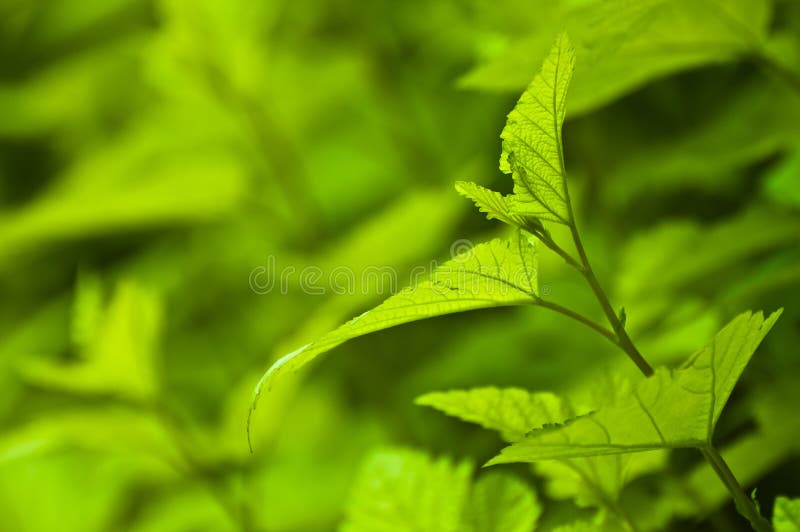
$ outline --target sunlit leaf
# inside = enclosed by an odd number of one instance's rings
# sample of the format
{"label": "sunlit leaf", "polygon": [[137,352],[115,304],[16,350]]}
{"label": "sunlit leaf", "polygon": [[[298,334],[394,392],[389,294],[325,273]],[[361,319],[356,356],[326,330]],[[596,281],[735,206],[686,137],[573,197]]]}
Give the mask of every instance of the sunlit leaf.
{"label": "sunlit leaf", "polygon": [[716,423],[736,382],[758,346],[780,315],[780,310],[765,320],[762,314],[743,313],[722,329],[709,344],[694,355],[680,369],[672,371],[660,367],[654,376],[630,385],[621,399],[596,412],[555,426],[533,431],[523,440],[505,449],[488,463],[533,462],[540,460],[620,454],[678,447],[703,447],[711,440]]}
{"label": "sunlit leaf", "polygon": [[504,196],[498,192],[494,191],[471,182],[460,181],[456,183],[456,190],[462,195],[472,200],[481,212],[485,213],[488,219],[496,219],[500,221],[513,226],[524,227],[528,221],[524,216],[511,213],[511,200],[510,196]]}
{"label": "sunlit leaf", "polygon": [[[512,443],[523,441],[527,433],[567,422],[580,414],[585,414],[590,411],[585,408],[576,409],[562,398],[550,393],[532,393],[516,388],[477,388],[472,390],[428,393],[418,398],[417,404],[430,406],[447,414],[499,432],[505,441]],[[581,506],[607,506],[609,501],[616,500],[626,483],[637,476],[660,467],[664,457],[659,454],[648,453],[648,455],[615,457],[598,456],[536,464],[537,472],[548,479],[548,491],[551,496],[558,499],[572,498]]]}
{"label": "sunlit leaf", "polygon": [[256,389],[256,401],[263,388],[269,390],[281,376],[294,372],[320,355],[353,338],[395,326],[427,318],[475,309],[530,304],[538,297],[537,271],[533,245],[521,232],[517,232],[508,241],[499,239],[467,249],[435,270],[429,279],[399,292],[374,309],[355,318],[332,332],[278,360],[263,376]]}
{"label": "sunlit leaf", "polygon": [[502,171],[512,175],[514,180],[514,195],[512,199],[512,211],[516,214],[534,216],[542,220],[566,224],[572,223],[563,158],[561,132],[566,110],[566,96],[575,62],[574,50],[566,34],[561,34],[534,79],[522,95],[515,107],[508,116],[507,123],[501,134],[503,144],[500,166]]}

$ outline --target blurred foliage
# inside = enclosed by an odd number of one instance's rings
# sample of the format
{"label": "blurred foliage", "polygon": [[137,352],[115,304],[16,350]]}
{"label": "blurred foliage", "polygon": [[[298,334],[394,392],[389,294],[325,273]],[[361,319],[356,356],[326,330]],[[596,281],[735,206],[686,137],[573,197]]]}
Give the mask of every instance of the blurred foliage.
{"label": "blurred foliage", "polygon": [[[485,240],[500,231],[453,191],[454,181],[469,178],[508,192],[512,185],[496,166],[504,117],[538,68],[555,35],[566,26],[577,45],[577,66],[564,129],[566,163],[588,252],[614,303],[625,306],[630,332],[645,355],[657,363],[676,363],[706,343],[723,324],[745,308],[786,311],[753,360],[716,427],[720,451],[769,516],[777,495],[798,498],[800,371],[800,114],[800,4],[792,0],[511,0],[489,3],[475,1],[231,0],[3,0],[0,4],[0,415],[0,529],[12,531],[270,531],[363,530],[360,499],[428,497],[419,524],[447,518],[453,507],[437,506],[428,476],[472,498],[476,531],[534,521],[540,516],[513,509],[519,498],[537,500],[543,509],[537,530],[600,530],[602,518],[585,511],[580,488],[552,482],[555,472],[519,467],[488,474],[463,464],[486,462],[502,444],[496,436],[412,405],[414,397],[433,390],[493,385],[557,392],[593,389],[597,373],[630,364],[587,329],[540,308],[501,309],[439,318],[376,334],[342,346],[303,380],[263,398],[254,420],[255,455],[248,452],[244,425],[253,387],[266,365],[378,302],[436,257],[442,261],[456,239]],[[724,488],[697,456],[678,451],[622,488],[618,503],[642,530],[741,530]],[[342,295],[322,276],[323,294],[305,294],[297,274],[267,294],[252,287],[271,256],[279,269],[392,267],[400,274],[395,288],[385,278]],[[542,252],[539,283],[551,298],[599,318],[599,310],[558,257]],[[788,500],[781,498],[781,520],[793,515]],[[387,445],[426,450],[386,450]],[[509,515],[489,512],[506,505]]]}

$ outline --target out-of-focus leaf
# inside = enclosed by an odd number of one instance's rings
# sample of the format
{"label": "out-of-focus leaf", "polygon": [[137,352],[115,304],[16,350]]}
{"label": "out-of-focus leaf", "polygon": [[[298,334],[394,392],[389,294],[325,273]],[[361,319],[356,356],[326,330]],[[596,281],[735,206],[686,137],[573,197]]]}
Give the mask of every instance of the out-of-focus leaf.
{"label": "out-of-focus leaf", "polygon": [[109,407],[105,409],[77,409],[51,414],[6,431],[0,437],[0,463],[76,448],[97,453],[115,453],[130,458],[135,457],[144,463],[153,464],[161,471],[175,471],[186,467],[185,461],[169,430],[151,413],[118,407]]}
{"label": "out-of-focus leaf", "polygon": [[795,207],[796,208],[800,207],[800,149],[795,148],[793,151],[789,152],[785,158],[772,169],[767,176],[764,183],[764,190],[767,196],[775,202]]}
{"label": "out-of-focus leaf", "polygon": [[21,370],[28,380],[40,386],[91,394],[108,394],[137,399],[151,399],[157,391],[156,356],[162,316],[160,303],[154,295],[132,283],[122,283],[118,288],[102,319],[97,326],[96,334],[81,352],[79,361],[63,364],[36,359],[22,360]]}
{"label": "out-of-focus leaf", "polygon": [[786,497],[778,497],[775,502],[773,513],[773,525],[776,532],[796,532],[800,531],[800,499],[790,499]]}
{"label": "out-of-focus leaf", "polygon": [[696,192],[728,193],[746,179],[745,171],[754,164],[796,146],[800,139],[800,132],[796,126],[800,118],[800,97],[783,83],[760,80],[741,87],[732,97],[724,96],[724,105],[709,118],[678,136],[668,136],[659,142],[617,155],[621,159],[610,171],[602,191],[603,196],[610,205],[631,207],[644,198],[651,202],[656,195],[674,194],[683,191]]}
{"label": "out-of-focus leaf", "polygon": [[469,502],[470,479],[473,467],[466,462],[457,464],[445,458],[433,460],[423,453],[407,450],[377,452],[367,459],[356,482],[348,505],[346,521],[340,529],[344,532],[374,532],[427,531],[456,532],[461,530],[462,515]]}
{"label": "out-of-focus leaf", "polygon": [[480,477],[474,484],[467,509],[464,530],[472,532],[529,532],[534,529],[541,513],[542,509],[535,495],[527,485],[511,476],[500,474],[487,474]]}
{"label": "out-of-focus leaf", "polygon": [[422,452],[397,449],[376,452],[367,459],[356,482],[348,505],[346,521],[340,529],[349,532],[415,531],[525,532],[534,529],[542,510],[534,492],[523,482],[505,474],[491,474],[483,476],[473,483],[472,478],[472,466],[466,462],[456,464],[447,458],[433,459]]}
{"label": "out-of-focus leaf", "polygon": [[[566,28],[576,39],[577,54],[581,59],[570,94],[569,115],[582,114],[605,104],[655,79],[680,71],[714,63],[729,61],[757,50],[765,39],[772,5],[766,0],[738,0],[727,2],[716,0],[616,0],[609,2],[588,3],[585,7],[554,14],[549,28]],[[462,86],[487,90],[519,90],[546,53],[547,41],[553,38],[553,33],[539,32],[517,42],[461,79]]]}
{"label": "out-of-focus leaf", "polygon": [[[752,258],[776,248],[795,246],[800,242],[800,225],[794,217],[761,209],[755,209],[708,227],[690,222],[667,222],[638,236],[629,243],[623,255],[622,268],[617,279],[617,295],[627,305],[635,305],[641,302],[646,305],[658,302],[657,294],[666,295],[678,293],[717,274],[734,264],[740,269]],[[631,311],[634,320],[637,313]]]}

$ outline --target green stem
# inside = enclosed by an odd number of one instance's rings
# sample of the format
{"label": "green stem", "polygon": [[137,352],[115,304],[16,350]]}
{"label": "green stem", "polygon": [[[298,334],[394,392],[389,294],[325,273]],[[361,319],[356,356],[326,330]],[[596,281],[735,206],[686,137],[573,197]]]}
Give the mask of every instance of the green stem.
{"label": "green stem", "polygon": [[616,345],[618,345],[617,336],[611,331],[592,320],[572,310],[555,303],[538,298],[534,304],[549,309],[566,316],[587,326],[594,330]]}
{"label": "green stem", "polygon": [[758,532],[774,532],[773,528],[769,522],[761,515],[753,502],[743,489],[725,461],[719,453],[713,446],[709,444],[705,447],[700,449],[705,459],[711,466],[719,478],[723,482],[733,498],[738,512],[749,521],[754,530]]}
{"label": "green stem", "polygon": [[611,304],[594,273],[583,246],[576,224],[573,222],[570,227],[574,243],[582,266],[579,270],[590,286],[602,308],[604,313],[616,336],[616,342],[636,365],[643,374],[648,377],[654,374],[654,370],[638,350],[633,343]]}

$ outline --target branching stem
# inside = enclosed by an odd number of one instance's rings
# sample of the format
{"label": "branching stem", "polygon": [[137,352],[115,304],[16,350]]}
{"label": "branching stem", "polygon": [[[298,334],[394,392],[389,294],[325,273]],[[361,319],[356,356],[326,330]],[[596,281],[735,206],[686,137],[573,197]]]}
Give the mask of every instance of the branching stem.
{"label": "branching stem", "polygon": [[536,305],[549,309],[566,316],[587,326],[599,333],[613,343],[618,345],[617,337],[612,331],[592,320],[570,309],[549,301],[537,299],[535,303]]}
{"label": "branching stem", "polygon": [[584,248],[576,225],[573,220],[570,229],[574,244],[579,256],[581,266],[578,270],[588,283],[600,304],[607,319],[613,330],[615,337],[615,342],[629,357],[644,375],[648,377],[654,374],[654,370],[638,350],[633,343],[606,295],[594,273]]}
{"label": "branching stem", "polygon": [[[646,377],[653,375],[654,370],[638,350],[629,336],[620,318],[614,310],[608,298],[594,273],[580,237],[569,200],[569,196],[567,191],[567,203],[571,220],[569,225],[574,245],[579,257],[578,261],[551,240],[548,235],[541,239],[544,244],[560,256],[583,276],[591,288],[613,330],[611,330],[569,309],[553,303],[537,299],[537,304],[565,315],[593,329],[620,347],[631,359]],[[774,532],[773,527],[760,513],[758,509],[745,492],[729,467],[717,450],[710,443],[699,450],[730,493],[740,514],[747,519],[756,532]]]}

